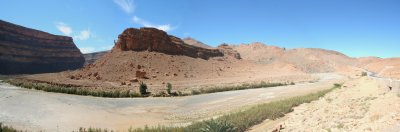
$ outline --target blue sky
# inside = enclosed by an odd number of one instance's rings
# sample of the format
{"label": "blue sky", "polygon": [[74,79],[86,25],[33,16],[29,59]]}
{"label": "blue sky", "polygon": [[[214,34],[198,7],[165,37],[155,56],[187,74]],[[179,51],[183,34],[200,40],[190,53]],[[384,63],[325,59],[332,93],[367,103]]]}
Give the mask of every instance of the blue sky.
{"label": "blue sky", "polygon": [[18,0],[1,0],[0,5],[0,19],[24,26],[59,35],[65,35],[73,37],[75,42],[82,52],[90,52],[106,50],[110,49],[117,37],[125,28],[146,26],[155,27],[166,31],[170,34],[183,38],[190,36],[212,46],[216,46],[222,43],[238,44],[242,43],[261,42],[270,45],[274,45],[287,48],[321,48],[339,51],[353,57],[369,56],[388,57],[400,57],[400,0],[250,0],[152,0]]}

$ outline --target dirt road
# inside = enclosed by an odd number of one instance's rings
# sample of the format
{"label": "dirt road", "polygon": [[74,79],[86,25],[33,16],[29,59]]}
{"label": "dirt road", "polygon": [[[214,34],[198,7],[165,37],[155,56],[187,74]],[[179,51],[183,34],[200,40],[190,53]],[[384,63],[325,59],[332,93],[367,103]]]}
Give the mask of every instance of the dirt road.
{"label": "dirt road", "polygon": [[15,87],[4,83],[0,83],[0,122],[16,127],[14,128],[42,131],[69,131],[76,130],[80,127],[87,127],[106,128],[114,130],[125,131],[130,127],[142,127],[145,125],[156,125],[160,124],[167,125],[183,125],[191,121],[219,115],[223,113],[240,109],[253,105],[287,97],[305,94],[330,87],[333,84],[346,78],[336,74],[328,73],[326,74],[315,74],[321,79],[317,82],[313,83],[308,83],[277,87],[224,92],[192,96],[185,97],[155,98],[119,98],[115,99],[52,93],[26,89]]}

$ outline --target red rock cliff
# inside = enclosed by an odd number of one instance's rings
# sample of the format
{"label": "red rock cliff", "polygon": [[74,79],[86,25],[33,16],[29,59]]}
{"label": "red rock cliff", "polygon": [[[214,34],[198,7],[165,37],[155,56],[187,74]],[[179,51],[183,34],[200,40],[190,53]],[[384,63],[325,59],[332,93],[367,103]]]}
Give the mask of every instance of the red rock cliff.
{"label": "red rock cliff", "polygon": [[64,70],[72,69],[76,69],[82,67],[84,63],[84,59],[82,54],[79,50],[75,45],[71,37],[59,36],[36,30],[24,27],[0,20],[0,74],[26,74],[33,73],[56,72]]}
{"label": "red rock cliff", "polygon": [[210,57],[225,56],[222,52],[217,49],[208,49],[197,47],[190,45],[186,44],[179,38],[169,35],[164,31],[153,28],[143,28],[137,29],[133,28],[129,28],[122,32],[118,37],[118,41],[115,43],[114,50],[116,49],[124,51],[130,50],[137,51],[142,51],[146,50],[159,52],[172,55],[183,55],[196,58],[209,59]]}

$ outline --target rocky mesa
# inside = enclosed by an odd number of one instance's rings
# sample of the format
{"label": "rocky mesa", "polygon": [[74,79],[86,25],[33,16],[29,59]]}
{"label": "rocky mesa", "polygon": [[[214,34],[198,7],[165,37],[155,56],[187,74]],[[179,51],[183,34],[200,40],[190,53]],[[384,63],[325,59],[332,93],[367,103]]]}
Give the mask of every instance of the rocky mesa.
{"label": "rocky mesa", "polygon": [[53,35],[48,33],[37,30],[24,27],[0,20],[0,74],[29,74],[34,73],[57,72],[65,70],[76,69],[82,67],[85,61],[83,56],[79,49],[75,45],[71,37]]}
{"label": "rocky mesa", "polygon": [[186,44],[181,39],[174,36],[169,35],[165,32],[161,30],[154,28],[142,28],[138,29],[132,28],[127,28],[123,33],[118,36],[118,40],[115,44],[113,50],[118,49],[125,51],[131,50],[134,51],[154,51],[163,53],[171,55],[183,55],[195,58],[209,59],[211,57],[224,56],[224,54],[217,49],[207,49],[194,46]]}

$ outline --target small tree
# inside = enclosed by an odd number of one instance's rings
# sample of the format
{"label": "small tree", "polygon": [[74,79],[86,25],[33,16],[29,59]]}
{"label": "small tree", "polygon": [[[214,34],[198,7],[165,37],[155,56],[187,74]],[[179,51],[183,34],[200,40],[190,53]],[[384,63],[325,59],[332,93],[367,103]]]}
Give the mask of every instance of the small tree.
{"label": "small tree", "polygon": [[141,95],[143,95],[147,94],[147,85],[145,83],[141,82],[139,88]]}
{"label": "small tree", "polygon": [[169,94],[173,93],[171,92],[172,88],[172,84],[171,83],[167,83],[166,88],[167,86],[167,93]]}

